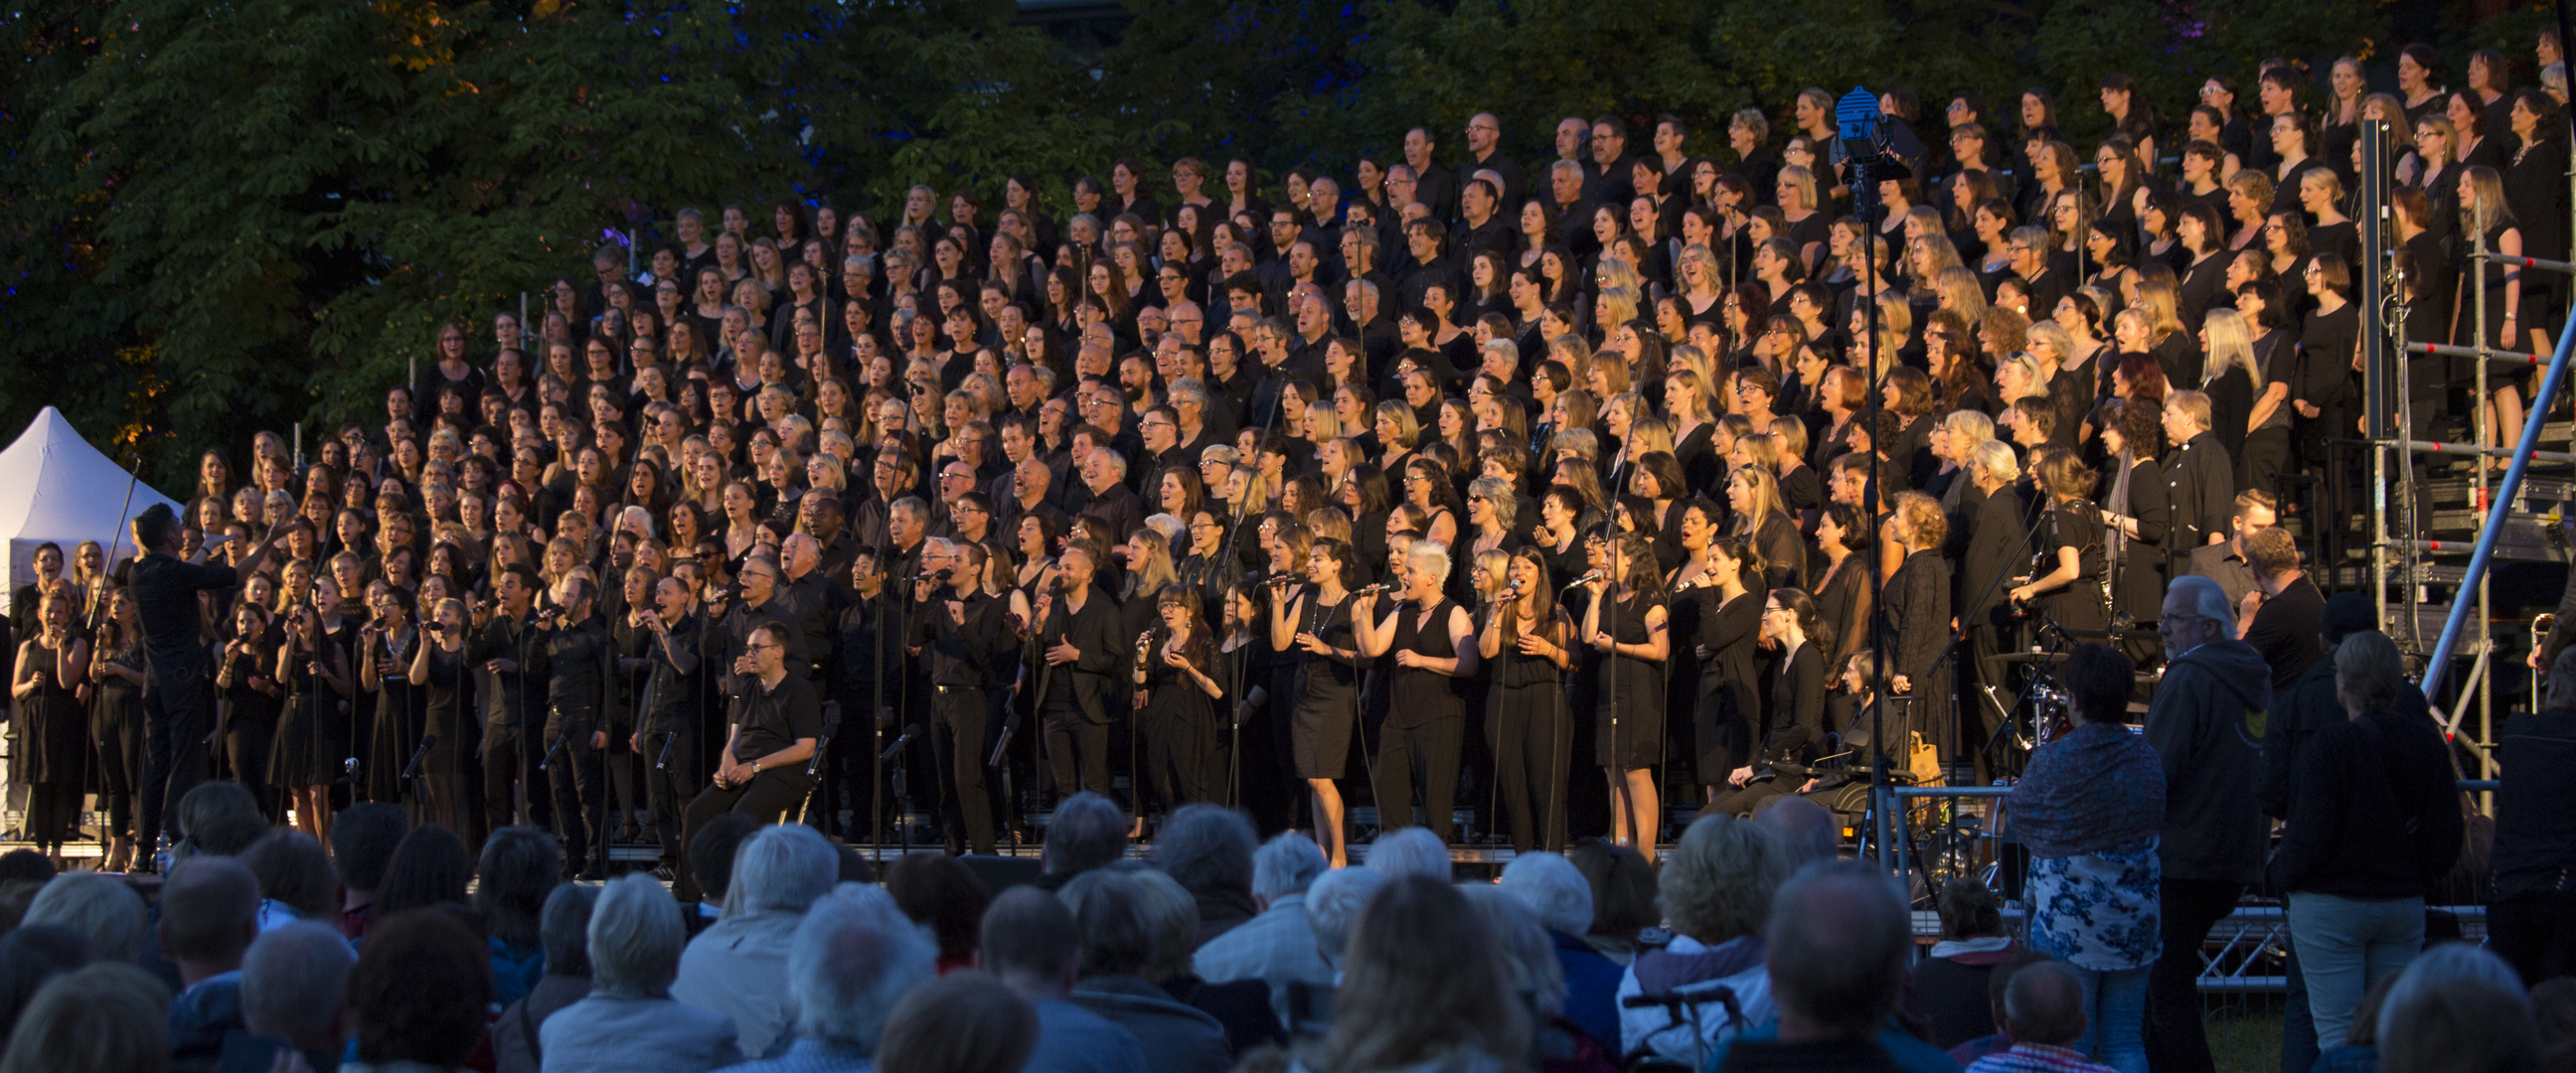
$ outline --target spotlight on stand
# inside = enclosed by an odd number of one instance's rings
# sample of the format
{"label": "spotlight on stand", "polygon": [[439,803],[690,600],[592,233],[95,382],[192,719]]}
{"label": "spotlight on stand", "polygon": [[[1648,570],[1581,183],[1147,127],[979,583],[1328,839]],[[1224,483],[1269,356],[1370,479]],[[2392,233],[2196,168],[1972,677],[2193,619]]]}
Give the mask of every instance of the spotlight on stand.
{"label": "spotlight on stand", "polygon": [[[1855,182],[1864,174],[1874,181],[1910,178],[1913,174],[1895,145],[1894,134],[1876,95],[1856,86],[1838,101],[1836,108],[1838,127],[1836,153],[1853,166]],[[1867,191],[1874,196],[1874,186]]]}

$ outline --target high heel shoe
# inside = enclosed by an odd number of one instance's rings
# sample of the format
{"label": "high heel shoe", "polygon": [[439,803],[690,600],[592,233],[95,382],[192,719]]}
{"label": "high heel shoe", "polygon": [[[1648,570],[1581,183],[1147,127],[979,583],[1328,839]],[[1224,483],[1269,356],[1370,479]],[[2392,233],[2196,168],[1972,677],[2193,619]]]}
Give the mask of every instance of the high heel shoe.
{"label": "high heel shoe", "polygon": [[130,870],[134,847],[133,839],[120,837],[112,839],[101,865],[101,871],[121,873]]}

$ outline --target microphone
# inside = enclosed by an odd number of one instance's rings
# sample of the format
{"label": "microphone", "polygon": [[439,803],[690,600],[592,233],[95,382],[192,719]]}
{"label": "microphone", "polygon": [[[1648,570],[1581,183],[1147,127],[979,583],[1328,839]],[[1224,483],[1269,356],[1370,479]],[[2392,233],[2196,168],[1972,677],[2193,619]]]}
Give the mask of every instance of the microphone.
{"label": "microphone", "polygon": [[1362,596],[1383,594],[1396,591],[1395,586],[1389,583],[1381,583],[1364,587],[1353,592],[1352,596]]}
{"label": "microphone", "polygon": [[435,746],[437,739],[436,734],[425,734],[402,775],[403,781],[408,781],[416,777],[428,751]]}
{"label": "microphone", "polygon": [[1587,585],[1604,577],[1603,571],[1594,570],[1563,588],[1569,590]]}
{"label": "microphone", "polygon": [[1265,587],[1277,588],[1299,583],[1303,580],[1291,574],[1279,574],[1264,579],[1260,584]]}
{"label": "microphone", "polygon": [[944,568],[934,572],[914,575],[904,579],[908,582],[941,581],[949,580],[953,575],[953,570]]}

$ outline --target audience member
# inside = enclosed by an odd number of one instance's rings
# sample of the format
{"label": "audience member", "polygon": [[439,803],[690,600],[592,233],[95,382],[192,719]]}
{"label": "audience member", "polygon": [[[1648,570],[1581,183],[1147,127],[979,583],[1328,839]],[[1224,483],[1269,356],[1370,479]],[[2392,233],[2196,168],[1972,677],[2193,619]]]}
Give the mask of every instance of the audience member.
{"label": "audience member", "polygon": [[1252,892],[1258,836],[1249,821],[1239,812],[1212,804],[1190,804],[1175,810],[1159,831],[1153,848],[1153,862],[1193,895],[1199,907],[1199,946],[1252,919],[1260,910]]}
{"label": "audience member", "polygon": [[493,992],[486,944],[457,913],[436,908],[383,914],[372,927],[346,982],[343,1003],[347,1028],[354,1041],[354,1062],[343,1063],[341,1073],[408,1073],[425,1070],[456,1070],[464,1065],[480,1038]]}
{"label": "audience member", "polygon": [[[1620,1041],[1630,1054],[1645,1048],[1675,1061],[1694,1062],[1704,1048],[1774,1019],[1762,927],[1773,906],[1774,890],[1785,877],[1786,863],[1768,831],[1752,820],[1711,813],[1693,821],[1663,865],[1657,902],[1674,935],[1664,948],[1641,951],[1619,982]],[[1632,997],[1662,998],[1661,1005],[1631,1006]]]}
{"label": "audience member", "polygon": [[1997,1027],[1986,999],[1987,983],[1996,966],[2019,957],[2025,950],[2006,930],[2002,916],[2002,899],[1983,883],[1969,877],[1953,877],[1942,884],[1936,905],[1941,927],[1940,937],[1913,970],[1914,989],[1932,1026],[1931,1043],[1947,1050],[1995,1032]]}
{"label": "audience member", "polygon": [[1614,1057],[1622,1054],[1617,994],[1625,968],[1596,951],[1583,937],[1595,917],[1591,887],[1579,870],[1567,859],[1552,852],[1534,851],[1518,855],[1503,869],[1500,888],[1519,900],[1543,929],[1557,962],[1565,991],[1562,1016],[1591,1035]]}
{"label": "audience member", "polygon": [[739,1063],[735,1023],[728,1016],[669,997],[687,939],[680,907],[653,876],[633,872],[604,886],[591,913],[586,933],[586,948],[592,971],[591,994],[549,1016],[538,1029],[544,1073],[697,1073]]}
{"label": "audience member", "polygon": [[2082,980],[2062,963],[2051,961],[2034,964],[2015,974],[2005,989],[2003,1030],[2013,1044],[2007,1051],[1982,1057],[1968,1067],[1968,1073],[2108,1073],[2112,1067],[2091,1062],[2076,1044],[2088,1034],[2086,994]]}
{"label": "audience member", "polygon": [[557,885],[548,896],[540,917],[540,932],[544,953],[544,972],[526,996],[503,1009],[491,1028],[497,1073],[538,1073],[542,1065],[540,1028],[551,1015],[587,996],[592,988],[592,970],[587,951],[587,931],[599,892],[597,887],[566,883]]}
{"label": "audience member", "polygon": [[[175,864],[165,878],[159,904],[158,938],[162,949],[178,970],[184,988],[172,1001],[168,1022],[171,1069],[189,1071],[216,1071],[233,1040],[247,1035],[241,996],[243,955],[260,933],[261,892],[250,868],[234,857],[197,855]],[[222,784],[206,783],[197,792]]]}
{"label": "audience member", "polygon": [[20,1017],[0,1055],[0,1073],[158,1073],[167,1068],[167,1039],[164,1025],[169,995],[161,982],[135,965],[102,961],[59,974],[42,986]]}
{"label": "audience member", "polygon": [[364,936],[376,917],[375,901],[393,856],[409,830],[408,820],[400,806],[380,802],[358,803],[336,814],[330,831],[331,861],[343,890],[339,925],[345,937],[355,940]]}
{"label": "audience member", "polygon": [[1078,875],[1120,859],[1124,854],[1129,826],[1126,815],[1109,798],[1083,791],[1059,802],[1048,824],[1042,851],[1042,872],[1037,884],[1044,891],[1053,892]]}
{"label": "audience member", "polygon": [[1416,875],[1388,879],[1363,910],[1348,944],[1349,964],[1336,995],[1330,1034],[1307,1051],[1306,1064],[1319,1073],[1383,1073],[1414,1069],[1483,1071],[1527,1066],[1533,1034],[1529,1009],[1511,993],[1513,975],[1497,938],[1447,878]]}
{"label": "audience member", "polygon": [[1769,901],[1766,938],[1767,1001],[1777,1004],[1777,1039],[1737,1041],[1727,1048],[1718,1068],[1726,1073],[1754,1071],[1890,1071],[1900,1068],[1877,1040],[1893,1016],[1903,983],[1904,961],[1912,940],[1905,909],[1887,879],[1858,864],[1816,866],[1787,881]]}
{"label": "audience member", "polygon": [[2576,780],[2566,776],[2576,770],[2576,646],[2562,650],[2549,669],[2545,709],[2509,717],[2499,735],[2494,755],[2501,772],[2496,799],[2489,918],[2489,946],[2513,964],[2528,987],[2556,977],[2576,976],[2576,821]]}
{"label": "audience member", "polygon": [[762,1058],[786,1032],[791,1011],[786,968],[797,928],[808,908],[835,886],[838,862],[829,843],[811,827],[798,823],[763,827],[737,851],[726,894],[724,916],[689,941],[670,992],[680,1003],[729,1016],[737,1026],[737,1042],[744,1058]]}
{"label": "audience member", "polygon": [[[1222,1073],[1232,1067],[1232,1050],[1224,1025],[1211,1015],[1178,1001],[1143,976],[1156,960],[1158,937],[1141,888],[1144,875],[1116,868],[1091,869],[1067,883],[1057,894],[1074,916],[1078,930],[1080,971],[1070,996],[1074,1002],[1129,1031],[1143,1048],[1150,1073]],[[1194,934],[1195,919],[1182,918]],[[1188,946],[1189,936],[1172,937]]]}
{"label": "audience member", "polygon": [[930,929],[939,947],[938,966],[940,974],[974,966],[980,920],[992,899],[982,881],[956,858],[940,853],[913,853],[901,857],[886,871],[884,889],[912,920]]}
{"label": "audience member", "polygon": [[301,1053],[307,1065],[317,1071],[329,1071],[339,1063],[347,1037],[343,1012],[343,991],[357,957],[335,927],[308,922],[288,924],[263,933],[250,947],[243,959],[240,994],[243,1022],[250,1033]]}
{"label": "audience member", "polygon": [[962,973],[924,985],[903,997],[884,1026],[878,1073],[1020,1073],[1028,1067],[1041,1037],[1041,1026],[1032,1004],[1003,983],[978,973]]}
{"label": "audience member", "polygon": [[797,1011],[792,1046],[778,1058],[734,1067],[744,1073],[866,1073],[873,1058],[894,1056],[880,1048],[893,1016],[907,995],[932,982],[937,974],[938,948],[883,890],[859,885],[843,885],[836,893],[816,900],[799,925],[788,963],[789,990]]}
{"label": "audience member", "polygon": [[1005,890],[987,911],[981,929],[980,948],[983,967],[1034,1006],[1038,1025],[1038,1045],[1028,1061],[1025,1073],[1148,1073],[1147,1057],[1133,1033],[1068,999],[1081,967],[1078,925],[1071,912],[1049,892],[1033,885]]}
{"label": "audience member", "polygon": [[1305,908],[1309,888],[1328,866],[1321,849],[1308,837],[1293,830],[1274,837],[1254,853],[1251,892],[1261,911],[1248,921],[1201,944],[1193,956],[1193,975],[1217,983],[1257,979],[1267,986],[1274,1015],[1282,1026],[1289,1022],[1288,993],[1291,982],[1330,985],[1333,971],[1322,960]]}

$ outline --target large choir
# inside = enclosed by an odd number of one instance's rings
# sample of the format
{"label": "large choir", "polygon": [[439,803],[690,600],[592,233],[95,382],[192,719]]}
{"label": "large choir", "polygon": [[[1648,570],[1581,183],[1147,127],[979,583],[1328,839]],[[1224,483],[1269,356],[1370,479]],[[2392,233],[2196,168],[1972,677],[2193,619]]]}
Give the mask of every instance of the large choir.
{"label": "large choir", "polygon": [[[2569,227],[2564,72],[2544,38],[2545,84],[2515,87],[2506,56],[2480,51],[2457,89],[2430,49],[2404,51],[2398,93],[2368,92],[2357,60],[2208,79],[2189,111],[2160,117],[2127,76],[2103,78],[2098,100],[1883,97],[1908,176],[1876,184],[1884,213],[1858,217],[1825,90],[1696,133],[1681,119],[1566,118],[1544,160],[1515,162],[1493,115],[1405,136],[1401,152],[1265,178],[1246,160],[1120,161],[1050,212],[1040,178],[911,194],[882,215],[811,199],[674,211],[651,240],[611,247],[522,307],[439,327],[432,362],[370,422],[206,451],[182,511],[147,513],[118,547],[44,548],[12,604],[17,712],[10,778],[29,787],[23,837],[59,847],[93,791],[116,859],[147,858],[171,802],[199,777],[236,778],[316,836],[348,802],[396,802],[463,833],[524,821],[560,832],[570,870],[603,871],[611,844],[652,842],[679,884],[690,832],[727,810],[804,821],[859,842],[923,838],[991,854],[1063,796],[1087,789],[1124,802],[1140,832],[1185,802],[1239,804],[1268,829],[1308,829],[1337,864],[1351,841],[1408,826],[1530,850],[1602,833],[1652,854],[1678,805],[1740,814],[1783,794],[1854,812],[1871,765],[1983,779],[2017,770],[2031,735],[2012,700],[2048,653],[2103,639],[2150,663],[2169,580],[2214,577],[2248,628],[2266,600],[2315,599],[2282,522],[2317,527],[2326,457],[2358,417],[2358,126],[2385,119],[2405,133],[2395,206],[2407,337],[2544,349],[2564,287],[2471,261],[2475,249],[2564,259]],[[2419,359],[2408,384],[2420,438],[2445,438],[2476,409],[2519,420],[2513,377]],[[2101,111],[2113,133],[2082,154],[2059,129],[2059,109]]]}

